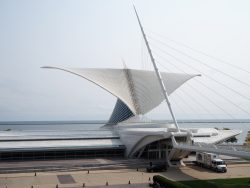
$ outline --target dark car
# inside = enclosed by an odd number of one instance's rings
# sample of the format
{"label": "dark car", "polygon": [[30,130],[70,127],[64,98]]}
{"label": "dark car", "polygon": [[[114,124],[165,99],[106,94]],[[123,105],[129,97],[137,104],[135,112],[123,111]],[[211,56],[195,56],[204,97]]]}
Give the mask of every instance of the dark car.
{"label": "dark car", "polygon": [[168,170],[167,169],[167,165],[165,164],[155,164],[150,166],[146,169],[147,171],[148,172],[160,172]]}

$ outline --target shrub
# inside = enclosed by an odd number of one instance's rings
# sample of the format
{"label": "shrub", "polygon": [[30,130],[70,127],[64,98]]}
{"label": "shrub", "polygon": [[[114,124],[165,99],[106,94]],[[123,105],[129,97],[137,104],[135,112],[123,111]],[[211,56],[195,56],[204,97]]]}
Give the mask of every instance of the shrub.
{"label": "shrub", "polygon": [[153,178],[153,181],[159,183],[161,187],[174,188],[189,188],[191,187],[187,186],[175,181],[172,181],[161,176],[157,175],[156,174]]}

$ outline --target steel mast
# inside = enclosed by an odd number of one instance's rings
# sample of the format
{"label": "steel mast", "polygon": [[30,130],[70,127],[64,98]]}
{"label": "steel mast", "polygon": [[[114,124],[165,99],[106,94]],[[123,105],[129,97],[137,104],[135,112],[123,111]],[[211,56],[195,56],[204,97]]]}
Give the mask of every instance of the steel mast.
{"label": "steel mast", "polygon": [[170,103],[168,95],[163,81],[160,73],[158,69],[153,56],[145,34],[141,23],[137,12],[135,6],[133,5],[136,16],[142,33],[144,40],[146,44],[147,49],[150,56],[150,58],[154,68],[156,74],[163,94],[166,102],[168,106],[170,112],[175,125],[179,133],[179,127],[173,112],[172,110],[171,103]]}

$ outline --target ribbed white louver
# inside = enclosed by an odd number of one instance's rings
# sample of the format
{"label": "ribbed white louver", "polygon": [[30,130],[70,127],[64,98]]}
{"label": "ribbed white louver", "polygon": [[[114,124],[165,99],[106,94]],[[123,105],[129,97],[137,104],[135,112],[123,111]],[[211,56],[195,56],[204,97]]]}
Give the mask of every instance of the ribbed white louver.
{"label": "ribbed white louver", "polygon": [[[134,114],[144,114],[148,112],[157,106],[162,102],[164,98],[159,86],[155,72],[151,71],[138,70],[130,69],[108,69],[86,68],[83,69],[79,68],[68,68],[46,67],[42,68],[49,68],[62,70],[82,77],[96,84],[109,92],[118,98],[125,103]],[[172,93],[185,82],[190,79],[198,75],[183,74],[173,73],[168,73],[162,72],[161,74],[168,94],[170,95]]]}

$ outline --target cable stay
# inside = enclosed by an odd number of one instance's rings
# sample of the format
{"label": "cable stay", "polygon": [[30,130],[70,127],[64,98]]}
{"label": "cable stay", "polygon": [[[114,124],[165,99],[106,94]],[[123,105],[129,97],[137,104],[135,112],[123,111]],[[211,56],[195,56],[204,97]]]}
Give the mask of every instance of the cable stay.
{"label": "cable stay", "polygon": [[233,64],[219,58],[212,55],[206,53],[200,50],[194,48],[190,46],[185,44],[172,39],[161,34],[155,32],[147,28],[146,29],[146,30],[153,34],[158,36],[164,39],[166,39],[178,45],[182,46],[195,52],[201,54],[217,61],[218,62],[222,63],[222,64],[230,66],[236,69],[244,72],[250,74],[250,71],[247,70]]}
{"label": "cable stay", "polygon": [[[194,98],[189,95],[190,94],[185,93],[185,95],[189,96],[189,98],[190,98],[196,103],[204,110],[215,119],[219,120],[218,119],[217,117],[216,117],[211,113],[210,112],[206,107],[205,109],[205,106],[200,103],[197,102]],[[227,112],[222,108],[220,107],[215,103],[204,95],[201,95],[211,103],[221,110],[230,117],[230,118],[235,119],[232,115]],[[184,99],[177,94],[179,93],[175,93],[176,96],[185,104],[196,114],[197,114],[197,113]],[[162,64],[158,61],[156,62],[164,69],[168,71],[168,69]],[[171,66],[172,65],[173,66],[179,71],[179,68],[177,67],[173,64],[169,62]],[[184,73],[184,74],[188,74],[188,73],[184,71],[180,71]],[[184,84],[190,86],[188,85],[191,85],[187,82],[187,83]],[[197,89],[194,88],[193,90],[198,91]],[[181,91],[183,90],[179,90],[177,91]],[[196,92],[198,93],[200,92]]]}
{"label": "cable stay", "polygon": [[215,120],[219,120],[201,103],[197,101],[199,100],[196,100],[193,96],[188,93],[185,93],[185,95],[186,95],[194,102],[198,104],[201,108],[202,109],[208,114],[214,118]]}
{"label": "cable stay", "polygon": [[[171,99],[175,105],[174,106],[181,111],[182,114],[186,113],[185,112],[178,102],[173,98],[171,98]],[[175,108],[174,107],[174,109],[175,109]]]}
{"label": "cable stay", "polygon": [[[180,101],[181,100],[189,109],[190,110],[195,114],[198,114],[196,110],[194,110],[194,108],[183,99],[178,93],[179,92],[183,90],[177,90],[179,91],[175,93],[175,97],[176,95]],[[218,117],[216,117],[206,108],[200,103],[198,105],[203,109],[210,115],[215,119],[219,120],[216,118]],[[168,71],[168,69],[162,64],[158,61],[156,62],[164,69]],[[228,114],[231,117],[229,118],[233,118],[234,117],[226,112],[224,113]],[[193,99],[194,102],[198,103],[199,102],[195,102],[197,101]],[[179,71],[178,68],[177,68],[174,66],[178,71]],[[186,72],[183,73],[187,74]],[[224,111],[222,108],[223,113]],[[171,69],[170,72],[172,72]],[[171,98],[174,99],[174,97]],[[186,84],[188,84],[187,82]],[[204,95],[203,97],[205,97]],[[186,96],[186,93],[185,94]]]}
{"label": "cable stay", "polygon": [[[243,112],[247,114],[249,114],[249,112],[248,112],[244,109],[238,105],[233,102],[229,99],[219,93],[211,88],[202,83],[200,80],[194,80],[204,87],[208,89],[212,92],[216,94],[218,96],[219,96],[225,100],[226,100],[231,104],[238,108],[239,109]],[[170,64],[176,67],[176,66],[171,63],[168,61]],[[182,72],[186,72],[184,71],[182,70]],[[191,85],[189,84],[187,83],[187,85]],[[227,114],[231,116],[233,115]],[[197,89],[194,90],[198,91]],[[217,106],[219,107],[218,104]],[[212,103],[212,100],[211,101]]]}
{"label": "cable stay", "polygon": [[232,119],[237,119],[235,117],[226,111],[218,105],[212,100],[201,92],[192,86],[188,83],[187,84],[188,88],[189,87],[202,96],[208,101],[214,105],[215,106],[222,111]]}
{"label": "cable stay", "polygon": [[[197,105],[201,107],[200,108],[204,110],[205,112],[211,116],[216,120],[218,120],[217,117],[216,117],[201,103],[197,101],[199,100],[196,100],[193,96],[188,93],[185,93],[185,95],[189,97],[194,103],[199,104]],[[179,91],[181,91],[180,89]]]}
{"label": "cable stay", "polygon": [[141,39],[141,65],[142,69],[146,70],[144,69],[146,69],[146,65],[147,63],[146,62],[146,58],[148,57],[145,57],[144,51],[144,47],[143,49],[144,45],[143,36]]}
{"label": "cable stay", "polygon": [[[219,106],[213,101],[200,92],[196,88],[192,87],[192,89],[198,93],[208,101],[214,105],[219,109],[229,116],[230,118],[235,119],[231,114],[227,112],[222,108]],[[174,64],[173,65],[170,61],[164,60],[165,61],[166,61],[176,69],[179,71],[183,72],[184,74],[188,74],[187,72],[179,68]],[[199,105],[212,116],[216,119],[217,119],[212,113],[211,114],[207,108],[206,108],[201,104]],[[168,70],[165,65],[164,65],[158,61],[157,62],[163,69]],[[191,86],[188,82],[184,84],[188,86],[191,87]],[[187,102],[184,99],[180,98],[183,102]],[[195,101],[197,104],[196,100],[192,100]],[[178,95],[177,93],[174,95]],[[187,105],[190,107],[192,106]],[[186,92],[185,95],[187,94]],[[192,98],[191,96],[190,98]],[[156,54],[157,56],[157,53]]]}
{"label": "cable stay", "polygon": [[[197,89],[192,86],[190,86],[192,85],[188,83],[184,84],[186,85],[197,93],[199,94],[209,102],[215,106],[220,110],[230,117],[232,119],[236,119],[235,117],[226,111],[218,105],[212,100],[205,95]],[[212,116],[216,119],[217,119],[212,113],[200,103],[200,106],[204,109],[205,109],[206,112],[208,112],[208,114]],[[165,69],[167,68],[158,61],[157,60],[158,64],[159,64]],[[193,98],[193,102],[194,100],[197,104],[198,103],[197,100],[196,100],[192,97],[190,96],[190,98]],[[182,71],[185,73],[187,72]],[[188,95],[186,92],[185,95],[187,94]],[[184,99],[183,101],[185,101]]]}
{"label": "cable stay", "polygon": [[250,84],[247,83],[233,76],[218,69],[209,65],[198,59],[193,57],[186,53],[181,51],[182,50],[179,50],[163,42],[153,38],[149,36],[148,36],[150,39],[163,45],[183,55],[207,67],[225,76],[226,76],[231,79],[237,81],[237,82],[249,87],[250,87]]}
{"label": "cable stay", "polygon": [[[197,114],[196,109],[195,111],[193,107],[190,106],[192,105],[190,105],[186,102],[187,101],[183,99],[178,93],[177,91],[175,94],[178,98],[179,99],[180,99],[182,103],[186,105],[192,112],[193,114]],[[174,98],[174,97],[173,96],[173,98]]]}
{"label": "cable stay", "polygon": [[[176,91],[175,96],[179,97],[178,98],[178,101],[180,101],[184,104],[185,104],[187,108],[185,109],[192,111],[191,115],[192,114],[197,114],[195,115],[200,114],[195,111],[197,110],[193,110],[195,109],[185,101],[187,100],[184,100]],[[183,114],[191,114],[189,113],[185,113],[187,112],[183,110],[183,106],[182,108],[174,97],[170,97],[177,107],[181,110]],[[209,113],[209,115],[211,115],[214,119],[218,120],[214,115]],[[181,91],[180,89],[179,91]]]}
{"label": "cable stay", "polygon": [[166,51],[161,49],[156,46],[151,44],[153,46],[160,51],[176,60],[176,61],[181,63],[192,69],[197,72],[204,75],[211,80],[224,87],[225,88],[226,88],[239,96],[245,99],[246,100],[250,101],[250,98],[249,98],[237,91],[220,82],[204,72],[201,71],[190,64],[188,64],[184,61],[167,52]]}
{"label": "cable stay", "polygon": [[[141,30],[143,38],[145,42],[150,58],[151,61],[155,70],[156,75],[158,79],[164,96],[169,108],[169,110],[175,125],[179,132],[179,128],[176,120],[172,110],[168,95],[166,91],[165,86],[161,78],[161,75],[159,71],[154,58],[152,54],[152,50],[151,49],[143,28],[136,10],[134,6],[134,10]],[[248,86],[250,86],[250,84],[247,83],[239,79],[212,66],[208,65],[202,61],[198,59],[193,57],[186,53],[160,41],[152,37],[148,37],[150,38],[154,41],[155,41],[191,59],[223,75],[229,77],[229,78],[242,84]],[[188,65],[183,61],[171,54],[163,50],[156,47],[158,49],[169,56],[176,60],[178,62],[180,62],[184,64],[190,68],[191,66],[193,70],[194,70],[207,76],[207,77],[215,82],[220,85],[235,93],[243,98],[247,100],[250,100],[250,98],[249,98],[245,96],[233,89],[220,82],[215,79],[204,73],[198,69],[190,65]],[[210,88],[203,84],[203,83],[199,82],[200,84],[219,96],[242,111],[243,112],[249,115],[250,115],[250,113],[241,107],[219,93]],[[232,118],[234,118],[231,114],[227,113],[225,114],[229,115]],[[193,98],[189,96],[191,98],[197,103],[197,101]],[[210,113],[207,109],[206,112],[207,110],[209,114]]]}
{"label": "cable stay", "polygon": [[[238,105],[233,102],[229,99],[217,92],[211,88],[202,83],[201,81],[196,79],[195,81],[197,82],[204,87],[208,89],[212,92],[216,94],[218,96],[222,98],[228,102],[233,105],[240,110],[245,113],[249,115],[250,115],[250,113],[248,112],[244,109]],[[207,97],[204,96],[207,96],[203,94],[195,88],[188,83],[185,84],[187,85],[197,92],[197,93],[201,94],[205,98],[211,103],[215,105],[215,106],[221,110],[233,119],[235,119],[231,114],[227,112],[213,101]],[[173,65],[170,61],[166,61],[169,63],[177,69],[181,70],[181,72],[183,72],[187,74],[186,71],[185,71],[180,68],[178,68],[174,63]],[[168,69],[158,61],[157,61],[158,63],[166,69]],[[163,59],[165,61],[167,60],[161,57],[159,58]],[[158,56],[156,52],[155,54]]]}
{"label": "cable stay", "polygon": [[204,84],[202,82],[198,81],[202,86],[208,89],[219,96],[223,98],[223,99],[227,101],[239,109],[243,112],[249,115],[250,115],[250,113],[246,110],[241,107],[235,103],[233,102],[229,99],[222,95],[218,92],[208,87]]}

